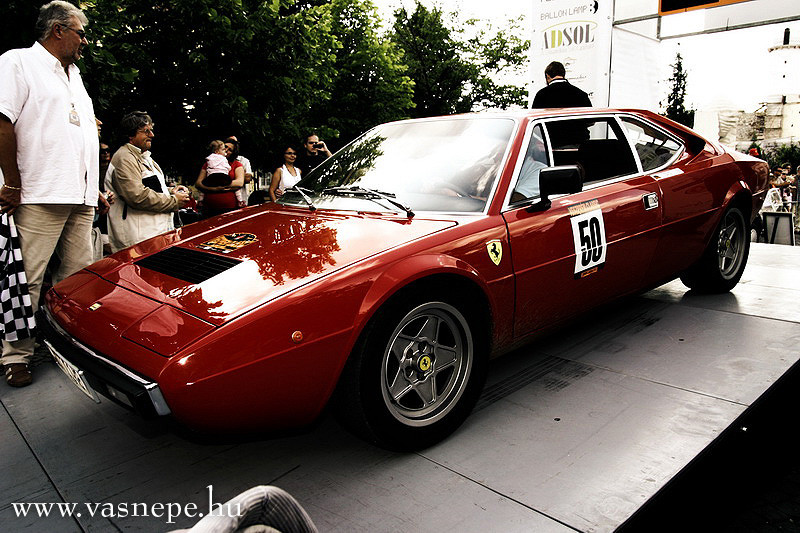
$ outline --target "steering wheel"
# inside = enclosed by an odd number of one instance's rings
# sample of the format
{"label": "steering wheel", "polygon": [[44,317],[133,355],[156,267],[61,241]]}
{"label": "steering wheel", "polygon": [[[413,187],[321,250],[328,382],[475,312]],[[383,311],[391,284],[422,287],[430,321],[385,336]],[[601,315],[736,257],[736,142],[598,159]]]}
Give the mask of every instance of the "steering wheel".
{"label": "steering wheel", "polygon": [[454,192],[461,197],[470,197],[469,193],[461,187],[455,184],[449,182],[443,181],[436,181],[431,183],[431,187],[435,189],[438,188],[450,190]]}

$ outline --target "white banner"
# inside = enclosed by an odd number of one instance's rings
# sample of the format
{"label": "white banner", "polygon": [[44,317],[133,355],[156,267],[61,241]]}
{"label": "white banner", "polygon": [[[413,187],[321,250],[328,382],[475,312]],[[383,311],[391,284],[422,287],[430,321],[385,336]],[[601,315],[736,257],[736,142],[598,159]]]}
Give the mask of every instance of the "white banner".
{"label": "white banner", "polygon": [[551,61],[559,61],[565,65],[568,80],[588,93],[594,106],[608,107],[613,0],[534,0],[531,46],[532,89],[529,94],[531,103],[537,91],[545,86],[544,69]]}

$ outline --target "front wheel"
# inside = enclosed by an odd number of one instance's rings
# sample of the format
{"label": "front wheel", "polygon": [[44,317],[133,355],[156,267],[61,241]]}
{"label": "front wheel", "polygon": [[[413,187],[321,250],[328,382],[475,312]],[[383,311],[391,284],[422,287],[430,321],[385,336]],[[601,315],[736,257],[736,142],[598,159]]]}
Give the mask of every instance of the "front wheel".
{"label": "front wheel", "polygon": [[455,299],[431,296],[404,298],[391,303],[374,318],[352,355],[344,371],[337,401],[339,416],[344,425],[359,435],[384,447],[401,450],[421,449],[439,441],[451,433],[465,420],[478,398],[485,378],[484,323],[478,322],[476,314],[465,311],[466,307]]}
{"label": "front wheel", "polygon": [[750,237],[749,225],[741,210],[735,207],[730,207],[725,213],[710,242],[707,249],[698,261],[680,276],[682,282],[691,289],[707,293],[718,293],[730,291],[739,281],[744,271],[749,253]]}

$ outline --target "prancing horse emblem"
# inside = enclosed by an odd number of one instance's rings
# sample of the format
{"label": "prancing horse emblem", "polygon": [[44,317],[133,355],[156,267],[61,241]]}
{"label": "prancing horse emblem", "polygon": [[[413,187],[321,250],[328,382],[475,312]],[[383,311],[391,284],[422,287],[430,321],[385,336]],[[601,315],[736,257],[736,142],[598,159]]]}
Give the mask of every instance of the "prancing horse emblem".
{"label": "prancing horse emblem", "polygon": [[500,240],[493,240],[486,243],[487,251],[490,258],[495,265],[499,265],[502,259],[502,244]]}

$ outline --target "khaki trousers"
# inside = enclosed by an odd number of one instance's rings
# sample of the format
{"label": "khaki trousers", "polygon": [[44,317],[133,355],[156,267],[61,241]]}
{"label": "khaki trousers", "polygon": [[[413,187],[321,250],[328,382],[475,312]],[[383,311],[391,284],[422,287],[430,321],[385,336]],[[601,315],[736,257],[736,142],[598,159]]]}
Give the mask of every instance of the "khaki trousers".
{"label": "khaki trousers", "polygon": [[[92,206],[69,204],[23,204],[18,207],[13,216],[19,236],[21,249],[29,290],[34,311],[38,309],[39,298],[45,272],[53,252],[57,253],[61,261],[59,268],[52,276],[54,284],[90,264],[92,260],[92,247],[91,234],[94,211]],[[17,341],[2,341],[2,364],[27,363],[34,350],[35,339],[31,338]]]}

